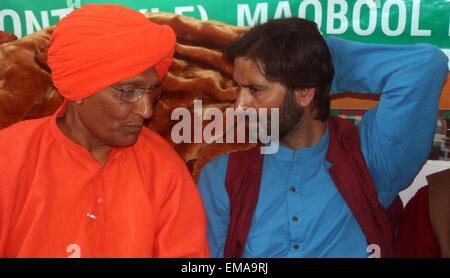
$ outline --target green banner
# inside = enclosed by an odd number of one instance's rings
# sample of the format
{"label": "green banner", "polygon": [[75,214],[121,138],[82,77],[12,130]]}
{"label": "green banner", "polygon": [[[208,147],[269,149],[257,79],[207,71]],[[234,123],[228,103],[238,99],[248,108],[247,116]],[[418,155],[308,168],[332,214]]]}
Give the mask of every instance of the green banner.
{"label": "green banner", "polygon": [[144,13],[162,11],[181,14],[203,20],[217,20],[230,24],[240,26],[252,26],[266,21],[273,18],[288,17],[303,17],[315,21],[324,35],[332,35],[356,41],[398,44],[414,44],[424,42],[435,45],[444,50],[450,49],[450,0],[306,0],[281,1],[269,0],[229,0],[225,1],[209,0],[64,0],[0,0],[0,30],[14,33],[17,37],[21,37],[56,23],[73,10],[87,3],[102,3],[123,4],[128,7],[138,10]]}

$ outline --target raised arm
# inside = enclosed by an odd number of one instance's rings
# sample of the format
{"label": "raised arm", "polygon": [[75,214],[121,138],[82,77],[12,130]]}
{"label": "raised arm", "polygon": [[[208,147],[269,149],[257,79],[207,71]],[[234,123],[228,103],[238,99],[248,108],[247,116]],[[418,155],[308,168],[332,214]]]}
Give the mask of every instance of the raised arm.
{"label": "raised arm", "polygon": [[376,93],[381,94],[379,105],[366,113],[359,126],[362,151],[376,186],[379,199],[384,207],[388,207],[400,190],[409,185],[428,157],[431,147],[437,119],[439,98],[443,83],[448,73],[448,58],[437,48],[428,44],[408,45],[393,45],[365,44],[329,37],[327,41],[332,57],[335,69],[335,76],[332,86],[332,92],[337,93],[343,92]]}

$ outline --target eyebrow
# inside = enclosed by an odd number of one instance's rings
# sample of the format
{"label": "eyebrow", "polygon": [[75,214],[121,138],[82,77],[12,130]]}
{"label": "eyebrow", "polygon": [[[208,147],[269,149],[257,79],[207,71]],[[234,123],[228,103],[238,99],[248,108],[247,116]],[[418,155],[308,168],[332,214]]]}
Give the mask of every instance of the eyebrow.
{"label": "eyebrow", "polygon": [[251,88],[262,89],[267,88],[265,87],[267,86],[254,84],[252,83],[239,85],[236,81],[235,83],[238,84],[236,85],[244,88]]}
{"label": "eyebrow", "polygon": [[240,84],[233,78],[232,77],[232,82],[237,86],[248,88],[265,88],[268,86],[256,84],[252,83],[244,84]]}

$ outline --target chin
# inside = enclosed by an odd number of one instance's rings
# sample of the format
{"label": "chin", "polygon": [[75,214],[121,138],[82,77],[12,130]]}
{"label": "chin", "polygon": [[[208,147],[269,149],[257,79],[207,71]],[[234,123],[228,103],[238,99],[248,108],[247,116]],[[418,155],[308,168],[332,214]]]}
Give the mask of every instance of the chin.
{"label": "chin", "polygon": [[133,145],[137,142],[139,135],[127,135],[129,136],[124,136],[117,140],[115,140],[109,144],[110,146],[115,147],[129,147]]}

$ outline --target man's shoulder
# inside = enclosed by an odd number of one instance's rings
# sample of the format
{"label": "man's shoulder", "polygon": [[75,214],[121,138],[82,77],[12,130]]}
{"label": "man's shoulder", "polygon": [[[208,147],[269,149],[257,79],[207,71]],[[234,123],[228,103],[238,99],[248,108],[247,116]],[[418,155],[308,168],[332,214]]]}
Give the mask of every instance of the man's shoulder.
{"label": "man's shoulder", "polygon": [[7,150],[21,146],[21,145],[36,141],[36,137],[40,133],[44,132],[45,128],[48,124],[48,117],[42,118],[22,121],[0,130],[0,149],[3,154]]}
{"label": "man's shoulder", "polygon": [[25,120],[13,124],[0,130],[0,136],[7,136],[12,134],[23,133],[28,131],[32,132],[35,128],[40,127],[43,125],[47,124],[48,122],[49,117],[44,117],[42,118]]}
{"label": "man's shoulder", "polygon": [[7,173],[7,175],[14,180],[16,178],[24,178],[20,171],[25,164],[32,167],[31,161],[35,158],[40,149],[40,144],[42,144],[41,136],[47,131],[48,119],[44,118],[39,119],[29,120],[19,122],[4,129],[0,130],[0,168],[2,169],[2,173]]}
{"label": "man's shoulder", "polygon": [[[225,182],[228,164],[229,154],[224,154],[214,158],[205,165],[203,167],[200,174],[197,184],[197,186],[203,198],[218,198],[227,196],[227,193],[223,194],[225,189]],[[213,196],[208,197],[211,192],[221,192],[218,194],[213,194]]]}
{"label": "man's shoulder", "polygon": [[226,154],[220,155],[211,159],[208,163],[204,165],[202,169],[203,175],[212,176],[213,176],[217,178],[221,177],[224,181],[228,165],[229,155],[228,153]]}
{"label": "man's shoulder", "polygon": [[164,161],[170,162],[174,162],[174,160],[178,160],[182,161],[181,158],[172,146],[161,136],[157,133],[143,126],[141,133],[137,142],[135,146],[140,151],[142,151],[148,154],[153,154],[157,157],[163,159],[160,162],[164,163]]}

